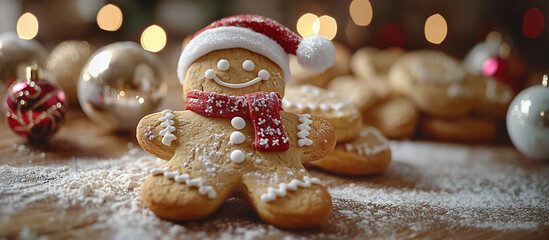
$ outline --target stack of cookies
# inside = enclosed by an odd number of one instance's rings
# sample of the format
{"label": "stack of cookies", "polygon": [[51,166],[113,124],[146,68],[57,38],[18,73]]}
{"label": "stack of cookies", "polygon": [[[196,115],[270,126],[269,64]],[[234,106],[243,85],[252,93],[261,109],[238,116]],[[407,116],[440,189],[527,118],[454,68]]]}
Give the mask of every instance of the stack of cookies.
{"label": "stack of cookies", "polygon": [[374,127],[363,124],[361,112],[353,102],[332,91],[314,86],[310,85],[291,85],[286,87],[285,96],[282,102],[285,111],[301,114],[310,114],[319,116],[329,121],[333,126],[335,130],[337,139],[337,144],[333,152],[326,157],[312,162],[310,164],[328,171],[341,174],[354,175],[363,175],[381,173],[386,170],[391,160],[391,152],[386,138],[379,130]]}
{"label": "stack of cookies", "polygon": [[488,141],[494,139],[497,133],[497,123],[505,118],[507,108],[513,98],[513,92],[511,88],[495,79],[471,75],[464,68],[461,62],[441,52],[424,50],[404,54],[396,61],[391,68],[388,75],[388,81],[393,91],[408,98],[423,114],[419,124],[421,133],[428,136],[443,140],[460,141]]}
{"label": "stack of cookies", "polygon": [[407,52],[397,48],[391,48],[383,50],[367,47],[358,50],[352,55],[349,50],[338,44],[336,48],[336,60],[349,65],[352,75],[340,64],[336,64],[324,74],[317,74],[314,78],[323,80],[316,84],[310,79],[303,83],[303,75],[296,80],[292,79],[292,84],[314,84],[336,93],[354,104],[360,113],[363,125],[375,127],[390,139],[409,138],[419,132],[423,135],[442,140],[474,142],[491,140],[496,137],[499,123],[505,119],[506,111],[514,95],[513,90],[508,86],[492,78],[473,75],[467,72],[460,61],[441,52],[432,50],[422,50]]}

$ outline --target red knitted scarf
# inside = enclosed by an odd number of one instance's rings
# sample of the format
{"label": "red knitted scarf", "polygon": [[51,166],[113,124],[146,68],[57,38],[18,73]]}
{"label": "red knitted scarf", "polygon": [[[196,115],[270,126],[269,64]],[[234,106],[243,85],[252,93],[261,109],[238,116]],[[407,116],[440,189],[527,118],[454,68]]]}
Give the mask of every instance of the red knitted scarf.
{"label": "red knitted scarf", "polygon": [[204,116],[213,117],[218,117],[231,119],[235,117],[249,118],[252,122],[255,132],[254,145],[256,150],[264,152],[285,151],[289,148],[289,141],[285,134],[279,112],[282,111],[281,96],[277,93],[257,92],[243,95],[245,96],[229,96],[221,94],[196,90],[188,91],[184,109],[193,111]]}

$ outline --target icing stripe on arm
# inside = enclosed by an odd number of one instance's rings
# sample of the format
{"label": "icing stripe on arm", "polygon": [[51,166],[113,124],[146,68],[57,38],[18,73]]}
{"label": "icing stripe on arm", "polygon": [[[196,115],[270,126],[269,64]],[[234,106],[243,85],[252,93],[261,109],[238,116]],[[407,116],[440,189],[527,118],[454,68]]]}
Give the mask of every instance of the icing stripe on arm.
{"label": "icing stripe on arm", "polygon": [[298,144],[300,147],[304,146],[308,146],[312,145],[313,141],[312,140],[307,138],[310,134],[309,130],[311,130],[310,124],[312,124],[312,120],[310,120],[310,114],[296,114],[299,118],[299,122],[302,122],[297,127],[298,130],[300,130],[297,134],[298,138],[299,136]]}
{"label": "icing stripe on arm", "polygon": [[172,141],[178,138],[174,135],[171,133],[174,132],[176,128],[173,126],[174,122],[172,119],[175,117],[172,113],[172,110],[166,109],[161,112],[165,115],[162,117],[158,119],[163,122],[159,125],[162,127],[165,127],[165,129],[161,130],[159,134],[163,136],[162,141],[163,145],[170,146]]}

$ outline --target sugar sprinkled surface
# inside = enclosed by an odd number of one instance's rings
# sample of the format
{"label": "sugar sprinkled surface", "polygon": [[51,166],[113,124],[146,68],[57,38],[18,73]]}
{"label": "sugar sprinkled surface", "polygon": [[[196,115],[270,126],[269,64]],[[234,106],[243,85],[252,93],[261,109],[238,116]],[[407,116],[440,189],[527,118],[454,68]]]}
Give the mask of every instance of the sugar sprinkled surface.
{"label": "sugar sprinkled surface", "polygon": [[[140,202],[140,186],[151,168],[158,167],[164,162],[136,148],[130,149],[126,155],[116,159],[101,159],[77,158],[40,167],[29,163],[23,166],[0,165],[0,234],[25,239],[47,239],[37,222],[47,222],[61,231],[68,232],[69,237],[81,237],[82,231],[97,231],[104,237],[119,239],[157,239],[182,237],[192,239],[249,239],[273,237],[291,239],[313,238],[332,239],[367,238],[410,238],[428,235],[434,229],[448,236],[458,229],[505,231],[535,230],[549,227],[549,165],[526,160],[509,146],[478,146],[424,142],[402,142],[392,141],[393,161],[384,175],[359,178],[340,177],[325,173],[313,171],[313,175],[323,180],[332,196],[334,209],[328,222],[318,229],[294,232],[279,229],[262,222],[245,202],[232,197],[211,217],[203,221],[187,223],[176,223],[159,219]],[[47,216],[35,214],[35,221],[26,222],[13,232],[8,232],[3,226],[36,209],[44,203],[51,204],[54,213]]]}

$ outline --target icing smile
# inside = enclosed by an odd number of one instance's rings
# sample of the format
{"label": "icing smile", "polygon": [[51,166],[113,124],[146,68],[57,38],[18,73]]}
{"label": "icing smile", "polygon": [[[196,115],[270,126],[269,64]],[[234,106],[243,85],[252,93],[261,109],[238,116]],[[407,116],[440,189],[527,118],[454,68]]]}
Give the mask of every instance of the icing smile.
{"label": "icing smile", "polygon": [[268,80],[270,76],[270,74],[265,70],[260,70],[257,77],[249,81],[244,83],[234,84],[221,81],[213,69],[208,69],[205,73],[206,80],[207,79],[212,79],[219,85],[231,88],[242,88],[250,86],[255,84],[261,81],[262,80]]}
{"label": "icing smile", "polygon": [[[235,84],[224,82],[217,76],[215,70],[211,69],[207,69],[205,73],[205,78],[209,80],[212,79],[218,84],[225,87],[234,88],[242,88],[250,86],[255,84],[263,80],[267,80],[271,77],[267,70],[262,69],[258,71],[258,76],[250,81],[243,83]],[[217,64],[217,68],[222,71],[227,71],[230,67],[229,62],[225,59],[220,59]],[[255,64],[249,60],[243,61],[242,68],[246,71],[251,71],[255,68]]]}

